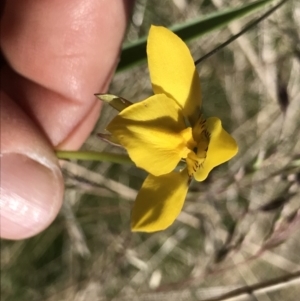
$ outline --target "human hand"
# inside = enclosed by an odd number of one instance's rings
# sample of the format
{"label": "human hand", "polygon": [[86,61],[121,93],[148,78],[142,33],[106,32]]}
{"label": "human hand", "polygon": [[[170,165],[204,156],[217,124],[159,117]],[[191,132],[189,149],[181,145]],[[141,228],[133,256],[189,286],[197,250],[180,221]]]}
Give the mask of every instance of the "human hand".
{"label": "human hand", "polygon": [[2,11],[1,28],[1,47],[4,58],[1,62],[1,184],[0,217],[1,237],[9,239],[23,239],[36,234],[44,229],[54,220],[62,204],[64,185],[58,162],[53,149],[78,149],[88,136],[99,117],[100,104],[93,94],[106,91],[118,62],[119,52],[126,25],[128,15],[134,0],[113,1],[109,0],[63,0],[39,0],[7,0]]}

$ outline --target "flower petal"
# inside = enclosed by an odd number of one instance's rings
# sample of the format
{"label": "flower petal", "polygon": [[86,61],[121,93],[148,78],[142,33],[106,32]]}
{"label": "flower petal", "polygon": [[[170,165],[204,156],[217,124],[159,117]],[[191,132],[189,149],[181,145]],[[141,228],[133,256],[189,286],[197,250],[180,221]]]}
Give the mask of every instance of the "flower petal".
{"label": "flower petal", "polygon": [[170,226],[175,220],[181,211],[182,209],[189,185],[189,178],[186,168],[182,172],[174,172],[158,177],[150,175],[145,180],[134,204],[131,219],[131,223],[132,231],[153,232],[163,230]]}
{"label": "flower petal", "polygon": [[206,179],[210,171],[215,167],[229,160],[236,155],[238,151],[238,147],[236,142],[232,136],[225,131],[222,127],[221,120],[215,117],[207,118],[206,127],[207,125],[207,130],[210,134],[210,139],[207,152],[205,161],[203,162],[201,167],[197,171],[194,176],[197,181],[202,181]]}
{"label": "flower petal", "polygon": [[141,102],[132,105],[120,112],[112,121],[107,128],[119,142],[122,145],[126,148],[131,159],[139,167],[156,176],[169,173],[174,169],[182,157],[186,147],[186,142],[180,132],[185,129],[185,123],[180,108],[175,101],[163,94],[159,94],[151,97]]}
{"label": "flower petal", "polygon": [[187,46],[180,38],[171,31],[163,27],[151,26],[148,38],[147,47],[148,64],[153,90],[155,94],[164,93],[175,100],[183,110],[184,115],[189,118],[192,125],[198,118],[201,105],[201,93],[199,77],[195,67],[193,59]]}

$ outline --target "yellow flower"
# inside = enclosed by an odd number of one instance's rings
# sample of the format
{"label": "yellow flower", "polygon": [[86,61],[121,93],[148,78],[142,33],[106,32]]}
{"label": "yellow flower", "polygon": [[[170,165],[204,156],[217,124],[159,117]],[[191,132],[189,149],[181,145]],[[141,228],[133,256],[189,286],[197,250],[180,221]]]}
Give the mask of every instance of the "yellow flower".
{"label": "yellow flower", "polygon": [[[198,181],[203,181],[214,167],[231,159],[237,152],[238,148],[234,139],[222,128],[221,121],[214,116],[206,120],[200,115],[201,101],[201,92],[199,78],[192,58],[188,48],[180,38],[166,28],[152,26],[149,33],[147,44],[148,63],[154,95],[123,110],[111,121],[107,128],[126,150],[135,164],[149,173],[139,192],[132,211],[131,223],[132,231],[152,232],[162,230],[171,225],[177,217],[182,209],[192,176]],[[173,171],[181,160],[186,161],[186,167],[179,172]]]}

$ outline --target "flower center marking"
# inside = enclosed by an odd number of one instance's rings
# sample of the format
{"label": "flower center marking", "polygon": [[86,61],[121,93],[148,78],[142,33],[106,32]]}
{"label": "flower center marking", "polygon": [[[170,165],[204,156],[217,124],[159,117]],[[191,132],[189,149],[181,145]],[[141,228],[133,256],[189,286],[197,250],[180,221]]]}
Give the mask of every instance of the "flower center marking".
{"label": "flower center marking", "polygon": [[190,145],[197,145],[193,147],[189,147],[190,151],[187,155],[186,160],[188,171],[189,177],[191,177],[196,173],[198,169],[202,167],[205,160],[209,145],[210,137],[210,133],[207,131],[206,126],[206,121],[203,117],[202,114],[192,130],[192,132],[193,138],[192,136],[193,143],[190,143]]}

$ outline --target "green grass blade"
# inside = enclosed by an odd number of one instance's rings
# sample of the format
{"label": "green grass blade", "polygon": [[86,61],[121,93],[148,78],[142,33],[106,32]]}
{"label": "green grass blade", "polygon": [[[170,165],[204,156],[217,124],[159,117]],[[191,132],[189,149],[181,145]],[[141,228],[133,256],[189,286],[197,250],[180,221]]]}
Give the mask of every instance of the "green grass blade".
{"label": "green grass blade", "polygon": [[[256,11],[267,4],[273,2],[273,0],[261,0],[236,8],[232,8],[228,9],[199,18],[183,24],[178,24],[169,28],[185,41],[187,41],[196,38],[226,25],[232,21],[240,18]],[[144,37],[134,42],[124,46],[121,55],[120,62],[117,68],[117,71],[121,71],[139,63],[143,62],[146,58],[146,44],[148,38]]]}

